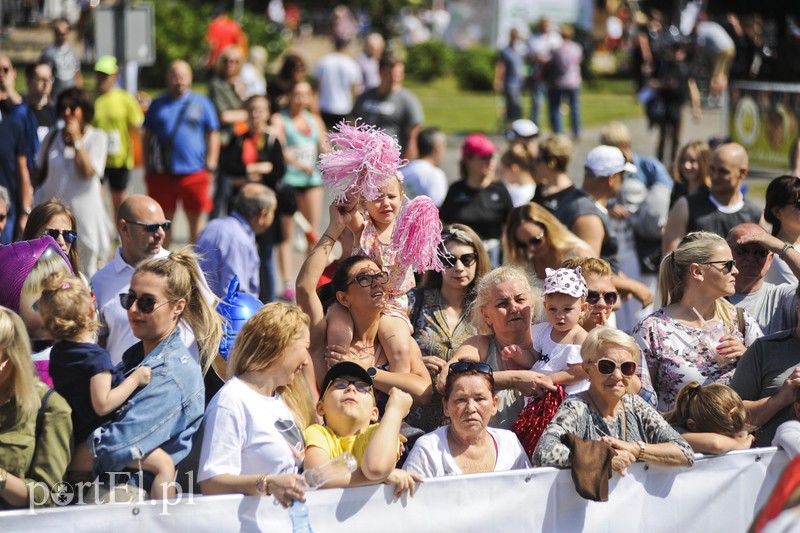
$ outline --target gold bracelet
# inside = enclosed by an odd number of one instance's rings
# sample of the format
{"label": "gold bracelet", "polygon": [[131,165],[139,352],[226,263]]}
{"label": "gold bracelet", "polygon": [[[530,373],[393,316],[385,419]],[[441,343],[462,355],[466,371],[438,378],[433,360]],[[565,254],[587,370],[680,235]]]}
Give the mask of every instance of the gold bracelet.
{"label": "gold bracelet", "polygon": [[271,494],[270,487],[270,483],[268,479],[268,474],[263,474],[258,477],[256,487],[257,493],[263,495],[270,496]]}

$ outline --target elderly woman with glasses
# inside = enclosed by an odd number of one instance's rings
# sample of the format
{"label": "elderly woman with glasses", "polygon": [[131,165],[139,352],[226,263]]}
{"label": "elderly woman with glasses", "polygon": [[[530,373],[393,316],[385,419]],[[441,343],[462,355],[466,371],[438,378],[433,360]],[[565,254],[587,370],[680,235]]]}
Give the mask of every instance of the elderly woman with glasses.
{"label": "elderly woman with glasses", "polygon": [[[441,234],[446,253],[441,256],[446,269],[442,272],[434,271],[427,272],[420,288],[412,290],[409,294],[410,317],[414,330],[413,336],[420,348],[425,364],[431,377],[435,379],[463,342],[476,334],[477,330],[468,318],[468,309],[474,298],[476,284],[490,269],[488,256],[479,237],[470,227],[459,224],[455,224],[445,227]],[[424,407],[414,408],[406,419],[410,424],[425,431],[431,431],[441,426],[445,421],[440,394],[434,390],[432,401]]]}
{"label": "elderly woman with glasses", "polygon": [[334,244],[345,229],[356,206],[348,206],[332,204],[329,209],[330,221],[326,230],[303,264],[297,278],[297,303],[310,317],[310,350],[314,373],[319,386],[329,367],[341,361],[353,361],[364,367],[372,378],[378,393],[378,407],[382,408],[392,387],[396,387],[411,395],[416,405],[424,405],[430,400],[431,388],[430,376],[424,365],[417,343],[411,343],[410,352],[411,372],[391,372],[385,350],[378,336],[378,330],[381,314],[387,303],[388,295],[386,287],[389,275],[368,257],[355,255],[341,261],[332,278],[329,289],[330,296],[324,304],[329,304],[336,301],[350,313],[353,321],[353,336],[349,346],[327,345],[327,321],[323,301],[317,291],[317,284],[326,266]]}
{"label": "elderly woman with glasses", "polygon": [[676,249],[662,259],[659,274],[659,285],[662,301],[662,308],[643,319],[632,334],[643,350],[658,397],[658,409],[662,412],[673,410],[677,392],[686,384],[695,381],[703,385],[715,382],[728,384],[739,360],[749,345],[762,335],[760,327],[749,313],[730,304],[725,298],[735,293],[735,277],[739,273],[727,242],[720,236],[707,232],[692,232],[684,237]]}
{"label": "elderly woman with glasses", "polygon": [[537,203],[529,203],[511,210],[504,232],[505,256],[513,265],[529,269],[539,280],[544,280],[546,268],[559,269],[564,260],[573,257],[596,257],[595,253],[589,245],[574,234],[555,217],[548,209]]}
{"label": "elderly woman with glasses", "polygon": [[691,466],[694,459],[692,448],[666,421],[657,411],[640,398],[628,393],[629,380],[636,374],[639,349],[633,338],[621,331],[607,327],[597,327],[591,331],[582,346],[581,354],[590,385],[588,390],[566,398],[542,436],[532,458],[535,466],[571,467],[573,458],[571,449],[561,440],[569,433],[586,440],[599,440],[611,446],[616,453],[612,460],[612,469],[622,475],[629,465],[638,461],[664,466]]}
{"label": "elderly woman with glasses", "polygon": [[498,404],[492,368],[487,363],[460,361],[449,366],[444,392],[443,406],[445,415],[450,419],[450,424],[441,427],[417,440],[404,464],[404,469],[426,477],[433,477],[488,472],[495,472],[528,468],[530,464],[525,452],[515,434],[511,431],[489,427],[489,421],[497,412]]}

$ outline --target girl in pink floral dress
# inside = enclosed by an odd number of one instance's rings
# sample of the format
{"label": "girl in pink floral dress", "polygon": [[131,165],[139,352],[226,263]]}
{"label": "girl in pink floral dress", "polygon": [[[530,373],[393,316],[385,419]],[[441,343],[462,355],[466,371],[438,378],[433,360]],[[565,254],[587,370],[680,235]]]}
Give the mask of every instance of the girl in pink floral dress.
{"label": "girl in pink floral dress", "polygon": [[[750,314],[731,305],[725,298],[735,293],[735,277],[738,273],[729,247],[723,237],[707,232],[693,232],[684,237],[676,250],[663,258],[659,273],[662,308],[642,320],[632,334],[643,351],[658,398],[658,411],[665,412],[673,409],[677,393],[685,384],[695,381],[703,385],[715,382],[727,384],[746,348],[762,335],[761,329]],[[708,334],[707,329],[711,321],[721,321],[725,332],[718,338]]]}

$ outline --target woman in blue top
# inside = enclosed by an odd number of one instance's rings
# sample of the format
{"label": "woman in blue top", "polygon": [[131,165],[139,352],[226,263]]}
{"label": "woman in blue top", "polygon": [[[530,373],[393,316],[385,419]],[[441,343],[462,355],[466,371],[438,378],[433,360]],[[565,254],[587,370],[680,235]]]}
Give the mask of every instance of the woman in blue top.
{"label": "woman in blue top", "polygon": [[[323,209],[324,194],[320,172],[316,166],[319,154],[329,151],[328,142],[324,124],[319,116],[310,111],[313,99],[311,85],[305,81],[294,82],[289,92],[288,107],[273,117],[273,124],[284,147],[287,169],[283,179],[284,183],[295,189],[297,197],[298,209],[309,222],[316,235],[319,231]],[[291,235],[294,228],[288,227],[284,229]]]}
{"label": "woman in blue top", "polygon": [[[168,453],[176,466],[191,450],[193,437],[202,422],[204,406],[203,366],[209,366],[218,348],[222,334],[221,319],[201,289],[205,284],[194,254],[188,251],[177,251],[164,258],[147,259],[139,264],[132,278],[129,291],[120,295],[120,303],[126,308],[133,335],[142,340],[122,355],[125,374],[140,366],[151,367],[151,380],[147,386],[136,391],[121,408],[112,415],[112,420],[98,429],[91,435],[89,444],[95,458],[93,471],[97,475],[120,471],[159,447]],[[191,356],[183,337],[189,327],[199,347],[200,361]]]}

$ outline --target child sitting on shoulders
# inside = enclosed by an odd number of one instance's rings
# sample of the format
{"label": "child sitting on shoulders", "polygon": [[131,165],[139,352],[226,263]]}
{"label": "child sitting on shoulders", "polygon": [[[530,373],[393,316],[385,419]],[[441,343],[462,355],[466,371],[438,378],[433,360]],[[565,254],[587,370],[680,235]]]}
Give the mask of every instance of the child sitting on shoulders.
{"label": "child sitting on shoulders", "polygon": [[[56,391],[67,400],[71,408],[76,448],[69,469],[74,475],[92,471],[93,459],[87,441],[93,431],[110,419],[111,413],[124,404],[136,390],[150,383],[151,369],[145,366],[137,367],[126,379],[120,368],[113,365],[109,353],[95,342],[95,334],[99,324],[96,320],[96,309],[93,295],[82,280],[57,273],[51,275],[45,282],[42,294],[37,306],[46,328],[56,341],[51,351],[49,371]],[[173,483],[175,472],[174,463],[169,455],[159,447],[141,460],[141,468],[155,475],[151,492],[153,499],[175,498]],[[130,468],[140,468],[137,461]]]}
{"label": "child sitting on shoulders", "polygon": [[575,270],[567,268],[546,269],[547,276],[544,282],[544,304],[548,321],[531,327],[533,347],[533,352],[525,350],[514,344],[504,349],[502,355],[506,360],[510,360],[524,369],[529,369],[549,376],[553,384],[562,384],[567,394],[574,394],[588,389],[587,375],[583,369],[583,361],[580,354],[581,346],[587,336],[587,332],[579,325],[579,319],[589,306],[586,302],[587,288],[579,266]]}
{"label": "child sitting on shoulders", "polygon": [[[365,255],[377,263],[388,275],[388,281],[384,283],[388,299],[379,324],[378,336],[386,352],[390,371],[401,373],[411,372],[410,353],[413,329],[408,316],[408,293],[415,285],[412,267],[397,264],[397,253],[392,244],[392,236],[403,200],[402,185],[399,176],[393,176],[380,190],[380,196],[373,201],[351,197],[353,212],[349,227],[354,236],[354,255]],[[329,306],[327,317],[327,333],[328,345],[346,347],[350,346],[353,339],[353,324],[351,314],[338,303]],[[365,210],[359,213],[359,207]]]}
{"label": "child sitting on shoulders", "polygon": [[395,485],[395,496],[399,497],[407,489],[413,497],[416,482],[421,482],[420,477],[394,467],[400,457],[402,444],[405,440],[399,433],[402,420],[408,413],[412,404],[412,396],[396,388],[391,389],[383,418],[379,424],[372,379],[364,368],[354,362],[340,362],[332,367],[326,374],[323,381],[322,395],[316,407],[317,413],[324,421],[325,425],[314,424],[304,430],[305,452],[303,467],[307,470],[322,466],[331,459],[349,451],[354,455],[358,463],[358,470],[327,483],[324,488],[349,487],[383,482]]}
{"label": "child sitting on shoulders", "polygon": [[674,409],[665,415],[665,419],[682,435],[696,453],[713,454],[720,454],[735,450],[751,448],[755,436],[749,433],[751,429],[747,422],[747,414],[743,402],[735,391],[728,386],[718,383],[701,386],[698,382],[694,381],[683,386],[677,394]]}

